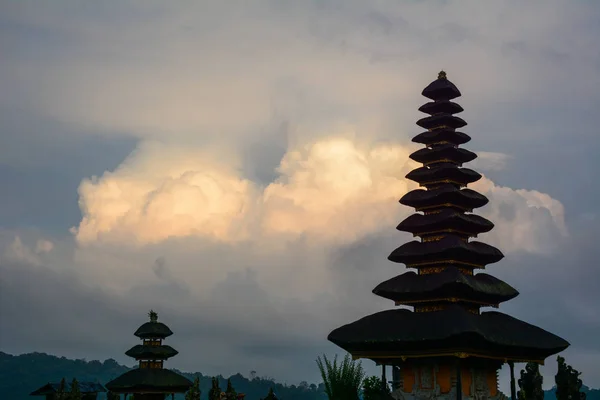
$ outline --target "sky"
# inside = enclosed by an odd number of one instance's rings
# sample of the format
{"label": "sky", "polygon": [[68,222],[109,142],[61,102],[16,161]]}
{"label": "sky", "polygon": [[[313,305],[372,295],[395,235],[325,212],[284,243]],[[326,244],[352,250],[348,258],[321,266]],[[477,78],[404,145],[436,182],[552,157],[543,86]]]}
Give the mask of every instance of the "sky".
{"label": "sky", "polygon": [[[377,284],[405,271],[404,266],[387,261],[388,253],[412,238],[394,227],[413,211],[396,201],[417,185],[403,177],[417,165],[407,157],[418,148],[410,139],[420,132],[418,107],[428,101],[419,94],[443,69],[464,95],[458,99],[471,141],[464,147],[480,155],[470,166],[485,176],[471,187],[491,199],[478,213],[496,224],[495,230],[478,238],[503,250],[505,258],[485,270],[519,289],[520,296],[500,306],[500,311],[539,326],[568,340],[572,345],[562,354],[590,387],[600,387],[600,300],[598,184],[600,141],[596,112],[600,102],[600,3],[593,1],[361,1],[357,0],[103,1],[0,1],[0,305],[0,350],[13,354],[37,351],[90,360],[112,358],[129,366],[135,363],[122,353],[139,341],[132,335],[152,307],[175,334],[166,341],[180,352],[166,366],[213,375],[251,372],[291,384],[320,381],[315,359],[321,355],[345,354],[325,339],[332,329],[395,305],[370,293]],[[545,389],[553,385],[557,357],[550,357],[543,368]],[[501,390],[509,393],[506,367],[501,372]],[[373,374],[380,373],[368,359],[362,363]]]}

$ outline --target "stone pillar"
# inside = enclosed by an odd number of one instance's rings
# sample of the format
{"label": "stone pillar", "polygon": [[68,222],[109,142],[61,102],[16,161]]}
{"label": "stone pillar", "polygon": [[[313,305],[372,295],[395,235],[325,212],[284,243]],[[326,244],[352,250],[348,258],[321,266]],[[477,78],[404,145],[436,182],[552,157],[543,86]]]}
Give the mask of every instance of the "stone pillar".
{"label": "stone pillar", "polygon": [[457,376],[456,381],[456,399],[458,400],[462,400],[462,394],[463,396],[462,389],[462,381],[461,366],[460,359],[458,359],[456,365],[457,366],[456,371]]}
{"label": "stone pillar", "polygon": [[513,361],[509,361],[508,363],[510,368],[511,382],[510,380],[511,386],[511,398],[512,400],[516,400],[517,396],[516,395],[516,387],[514,373],[514,363]]}

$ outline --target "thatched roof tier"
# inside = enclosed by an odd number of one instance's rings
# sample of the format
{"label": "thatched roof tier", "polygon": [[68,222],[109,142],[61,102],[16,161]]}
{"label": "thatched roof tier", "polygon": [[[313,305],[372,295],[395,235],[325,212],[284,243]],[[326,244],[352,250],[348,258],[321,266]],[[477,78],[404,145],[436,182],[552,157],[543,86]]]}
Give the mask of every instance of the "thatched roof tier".
{"label": "thatched roof tier", "polygon": [[450,233],[454,231],[459,232],[468,233],[472,236],[491,231],[495,224],[483,217],[473,214],[464,214],[463,212],[453,209],[444,209],[438,213],[425,215],[421,214],[412,214],[400,223],[396,228],[400,231],[409,232],[416,236],[427,233],[436,232],[446,232]]}
{"label": "thatched roof tier", "polygon": [[138,328],[134,334],[136,336],[140,338],[165,338],[172,335],[173,333],[168,326],[161,322],[150,321],[145,323]]}
{"label": "thatched roof tier", "polygon": [[170,346],[166,345],[153,346],[151,345],[135,345],[125,353],[126,355],[134,358],[137,360],[145,359],[158,360],[165,360],[169,358],[174,357],[179,352]]}
{"label": "thatched roof tier", "polygon": [[421,127],[429,130],[436,129],[444,127],[445,128],[456,129],[461,128],[467,125],[467,122],[460,118],[447,113],[440,113],[440,114],[427,117],[418,120],[416,124]]}
{"label": "thatched roof tier", "polygon": [[368,355],[384,354],[389,358],[395,355],[402,357],[416,357],[462,353],[501,358],[539,361],[568,347],[569,343],[561,338],[542,329],[502,313],[493,311],[474,314],[457,305],[451,305],[443,310],[430,312],[418,313],[405,309],[389,310],[370,315],[359,320],[336,329],[329,334],[327,339],[356,356],[372,358]]}
{"label": "thatched roof tier", "polygon": [[432,115],[441,113],[454,114],[460,113],[464,111],[463,107],[458,104],[454,102],[445,100],[440,100],[442,101],[429,102],[420,107],[418,110],[424,113]]}
{"label": "thatched roof tier", "polygon": [[446,100],[451,100],[461,96],[461,93],[457,87],[453,83],[448,80],[444,71],[441,71],[438,76],[438,79],[429,84],[422,92],[423,96],[435,101]]}
{"label": "thatched roof tier", "polygon": [[170,370],[159,368],[137,368],[127,372],[111,381],[106,384],[106,388],[116,393],[154,393],[158,392],[171,393],[184,393],[192,386],[192,382],[186,378]]}
{"label": "thatched roof tier", "polygon": [[518,295],[518,291],[508,284],[499,279],[484,273],[480,273],[473,275],[464,275],[457,267],[449,266],[439,273],[419,275],[412,271],[407,272],[379,284],[372,292],[377,295],[394,301],[398,304],[412,305],[429,301],[438,302],[442,299],[454,298],[483,305],[497,305],[502,302],[512,299]]}
{"label": "thatched roof tier", "polygon": [[470,136],[462,132],[460,132],[450,129],[444,128],[446,129],[438,129],[431,131],[426,131],[421,133],[413,138],[412,142],[423,144],[427,145],[427,146],[438,143],[450,143],[456,145],[460,145],[468,142],[472,139]]}
{"label": "thatched roof tier", "polygon": [[450,182],[465,186],[470,183],[478,181],[482,176],[475,171],[467,168],[459,168],[455,165],[450,163],[436,165],[436,168],[422,167],[416,169],[408,173],[405,177],[418,183],[422,186],[425,186],[429,184],[438,184],[441,182]]}
{"label": "thatched roof tier", "polygon": [[430,164],[444,162],[452,163],[459,165],[469,162],[477,158],[476,154],[468,150],[457,147],[451,144],[444,144],[446,145],[441,145],[431,148],[426,147],[416,151],[409,156],[413,160],[425,164]]}
{"label": "thatched roof tier", "polygon": [[455,264],[475,265],[482,268],[486,265],[500,261],[504,256],[500,250],[495,247],[479,241],[471,241],[467,242],[459,236],[448,234],[439,240],[426,242],[412,241],[404,244],[396,249],[389,255],[388,259],[393,262],[402,263],[410,267],[415,267],[422,264],[428,264],[429,267],[432,263],[447,264]]}
{"label": "thatched roof tier", "polygon": [[479,208],[489,203],[487,197],[471,189],[461,189],[455,185],[451,184],[443,184],[433,189],[423,190],[425,189],[416,189],[407,193],[401,198],[399,202],[404,205],[415,208],[418,211],[434,208],[451,205],[463,210],[469,211],[475,208]]}

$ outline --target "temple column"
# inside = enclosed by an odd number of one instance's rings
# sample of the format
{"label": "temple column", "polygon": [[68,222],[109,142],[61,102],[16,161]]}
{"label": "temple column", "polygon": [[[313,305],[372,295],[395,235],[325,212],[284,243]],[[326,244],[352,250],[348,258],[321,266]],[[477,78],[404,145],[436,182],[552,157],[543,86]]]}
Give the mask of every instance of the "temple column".
{"label": "temple column", "polygon": [[516,395],[516,387],[514,373],[514,363],[513,361],[509,361],[508,363],[510,368],[510,372],[511,378],[510,382],[511,386],[511,398],[512,400],[516,400],[517,396]]}
{"label": "temple column", "polygon": [[385,364],[382,364],[382,388],[384,391],[385,393],[386,389],[387,382],[386,375],[386,371]]}
{"label": "temple column", "polygon": [[461,366],[460,359],[458,359],[456,365],[457,367],[456,372],[457,376],[456,381],[456,388],[457,392],[456,399],[458,400],[462,400],[462,385]]}

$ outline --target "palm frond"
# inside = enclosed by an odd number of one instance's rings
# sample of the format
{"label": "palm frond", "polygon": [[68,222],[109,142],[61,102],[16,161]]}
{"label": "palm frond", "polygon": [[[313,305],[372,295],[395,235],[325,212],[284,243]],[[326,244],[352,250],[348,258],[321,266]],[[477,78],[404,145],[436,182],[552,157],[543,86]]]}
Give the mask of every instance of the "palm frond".
{"label": "palm frond", "polygon": [[359,394],[365,375],[364,371],[360,362],[354,362],[348,353],[344,358],[342,362],[338,365],[337,355],[334,356],[333,363],[324,354],[322,360],[319,356],[316,361],[325,387],[325,392],[330,400],[355,400],[359,399]]}

